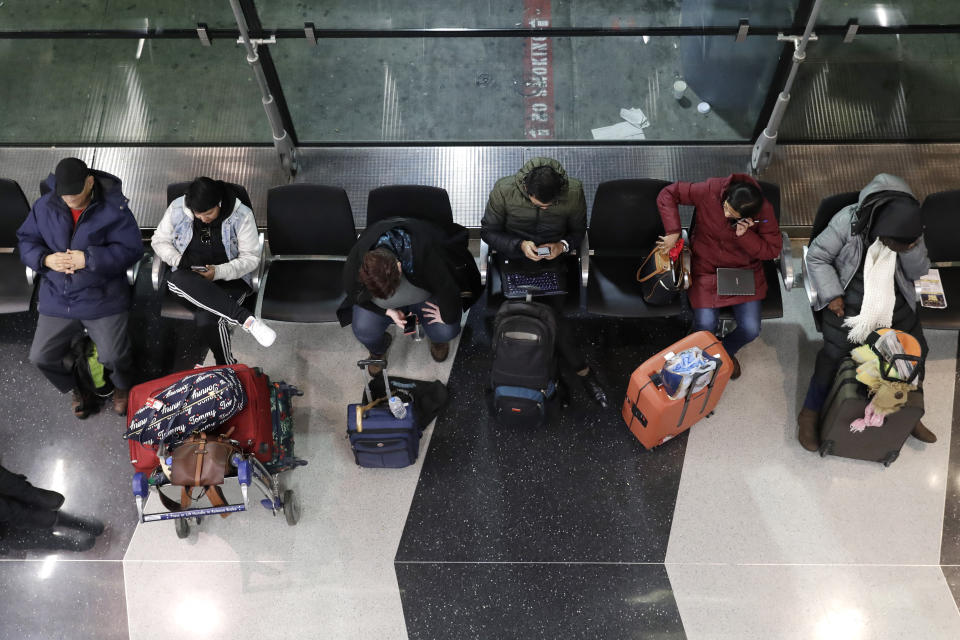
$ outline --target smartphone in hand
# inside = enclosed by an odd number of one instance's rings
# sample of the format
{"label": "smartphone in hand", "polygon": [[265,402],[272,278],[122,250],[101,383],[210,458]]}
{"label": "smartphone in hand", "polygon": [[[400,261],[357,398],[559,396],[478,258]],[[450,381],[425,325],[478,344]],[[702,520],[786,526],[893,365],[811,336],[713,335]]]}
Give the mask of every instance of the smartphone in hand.
{"label": "smartphone in hand", "polygon": [[209,269],[205,266],[200,265],[196,265],[191,267],[191,270],[200,273],[206,273]]}
{"label": "smartphone in hand", "polygon": [[417,331],[417,317],[415,313],[411,313],[406,316],[404,330],[404,335],[414,335]]}
{"label": "smartphone in hand", "polygon": [[549,247],[537,247],[537,248],[536,252],[538,256],[545,257],[550,255],[551,251]]}

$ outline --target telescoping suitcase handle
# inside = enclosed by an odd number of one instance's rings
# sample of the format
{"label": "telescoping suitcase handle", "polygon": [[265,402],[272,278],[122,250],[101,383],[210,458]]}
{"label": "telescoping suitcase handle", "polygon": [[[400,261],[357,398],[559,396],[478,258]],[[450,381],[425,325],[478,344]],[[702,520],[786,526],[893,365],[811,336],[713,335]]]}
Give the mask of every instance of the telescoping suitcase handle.
{"label": "telescoping suitcase handle", "polygon": [[388,404],[391,397],[389,378],[386,371],[387,361],[384,359],[364,359],[357,362],[358,367],[364,380],[364,390],[366,403],[370,403],[374,401],[369,385],[369,378],[364,374],[369,365],[380,365],[383,376],[386,398]]}

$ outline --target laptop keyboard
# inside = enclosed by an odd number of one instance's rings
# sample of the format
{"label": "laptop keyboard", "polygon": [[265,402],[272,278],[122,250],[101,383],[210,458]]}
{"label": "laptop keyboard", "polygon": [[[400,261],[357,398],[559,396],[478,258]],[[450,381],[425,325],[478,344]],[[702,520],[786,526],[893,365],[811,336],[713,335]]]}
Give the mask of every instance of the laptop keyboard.
{"label": "laptop keyboard", "polygon": [[505,298],[523,298],[529,293],[533,295],[556,295],[566,293],[561,289],[557,272],[547,271],[548,272],[532,273],[513,272],[505,274],[503,285]]}

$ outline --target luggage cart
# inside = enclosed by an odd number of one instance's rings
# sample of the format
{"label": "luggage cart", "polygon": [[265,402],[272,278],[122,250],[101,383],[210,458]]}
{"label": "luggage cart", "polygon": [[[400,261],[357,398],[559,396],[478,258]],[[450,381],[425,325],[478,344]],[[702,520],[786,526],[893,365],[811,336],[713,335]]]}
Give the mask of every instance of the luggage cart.
{"label": "luggage cart", "polygon": [[143,472],[134,473],[132,484],[139,520],[143,523],[170,520],[174,521],[178,538],[186,538],[190,533],[189,519],[194,518],[199,525],[203,517],[249,510],[250,487],[254,486],[264,496],[259,503],[275,516],[282,512],[288,525],[292,526],[298,523],[301,514],[299,498],[291,488],[281,492],[279,474],[271,475],[260,461],[250,454],[233,453],[230,460],[231,466],[235,469],[242,496],[242,503],[151,513],[146,513],[145,509],[151,486],[159,493],[162,484],[158,481],[151,484],[150,480],[157,478],[157,473],[149,480]]}

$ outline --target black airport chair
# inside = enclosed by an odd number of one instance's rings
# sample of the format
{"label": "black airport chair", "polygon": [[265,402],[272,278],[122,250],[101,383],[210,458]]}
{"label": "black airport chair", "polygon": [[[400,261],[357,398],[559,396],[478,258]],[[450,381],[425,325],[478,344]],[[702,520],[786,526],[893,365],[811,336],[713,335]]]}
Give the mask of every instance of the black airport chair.
{"label": "black airport chair", "polygon": [[394,217],[407,217],[431,221],[443,227],[454,222],[448,193],[445,189],[422,185],[390,185],[373,189],[368,195],[366,227],[369,227],[384,219]]}
{"label": "black airport chair", "polygon": [[938,269],[948,307],[942,309],[920,307],[920,317],[924,327],[932,329],[960,329],[960,265],[960,201],[960,190],[950,190],[929,195],[922,204],[921,213],[924,225],[924,238],[932,268]]}
{"label": "black airport chair", "polygon": [[357,238],[351,207],[345,190],[339,187],[308,184],[293,184],[269,189],[267,203],[267,226],[268,252],[256,304],[255,316],[267,319],[291,322],[310,323],[336,321],[336,312],[345,296],[342,286],[342,272],[347,257]]}
{"label": "black airport chair", "polygon": [[[184,300],[172,293],[166,286],[166,279],[169,267],[155,254],[152,259],[151,280],[154,291],[160,295],[160,317],[181,320],[194,320],[194,309],[180,301]],[[185,194],[190,182],[180,182],[167,185],[167,206],[175,199]],[[234,194],[243,204],[252,208],[250,198],[246,189],[242,185],[228,183]],[[253,289],[257,290],[259,283],[259,268],[253,278]],[[260,241],[261,269],[263,262],[263,235],[261,232]],[[252,296],[247,298],[244,305],[252,308]]]}
{"label": "black airport chair", "polygon": [[23,265],[20,259],[16,232],[29,214],[30,206],[21,188],[17,182],[7,179],[0,179],[0,271],[3,275],[0,279],[0,313],[16,313],[30,310],[34,289],[34,272]]}
{"label": "black airport chair", "polygon": [[589,229],[590,240],[586,288],[586,307],[589,312],[602,315],[622,317],[670,317],[680,315],[682,308],[681,299],[669,305],[646,305],[636,278],[637,271],[664,231],[656,200],[660,191],[671,183],[665,180],[649,179],[624,179],[604,182],[599,185],[594,201]]}

